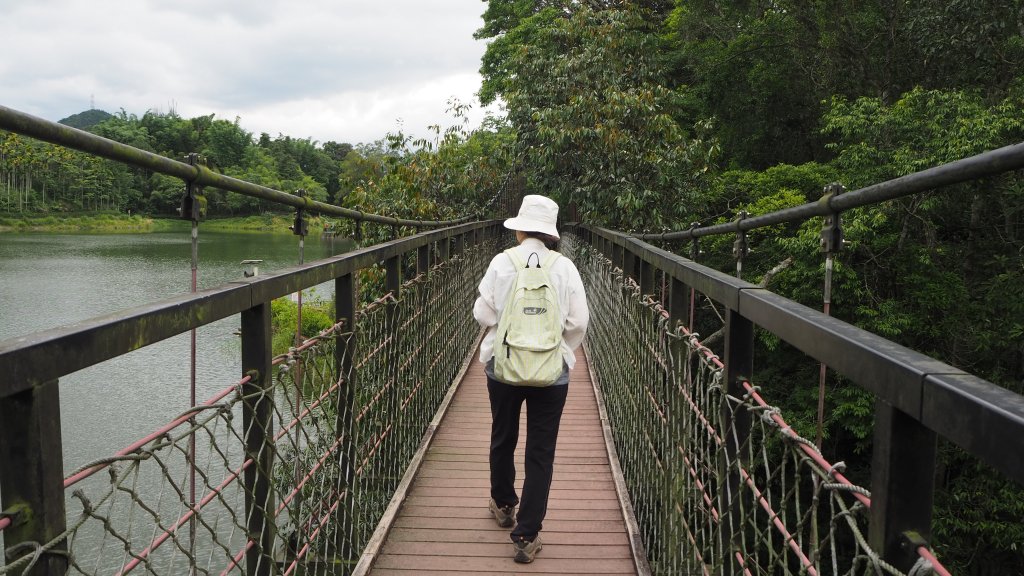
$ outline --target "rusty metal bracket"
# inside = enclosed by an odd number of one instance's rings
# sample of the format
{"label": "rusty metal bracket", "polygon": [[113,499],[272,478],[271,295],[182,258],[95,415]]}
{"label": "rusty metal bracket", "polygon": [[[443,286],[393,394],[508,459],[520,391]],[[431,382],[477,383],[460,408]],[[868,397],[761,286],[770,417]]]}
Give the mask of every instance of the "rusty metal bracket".
{"label": "rusty metal bracket", "polygon": [[[843,233],[841,221],[841,216],[839,211],[834,211],[829,215],[825,216],[823,226],[820,235],[820,251],[829,254],[839,252],[843,244]],[[818,201],[828,206],[833,198],[845,192],[845,187],[838,183],[831,183],[824,188],[825,195]]]}
{"label": "rusty metal bracket", "polygon": [[[197,222],[205,219],[207,214],[207,200],[203,193],[203,187],[193,181],[186,181],[185,186],[185,190],[179,212],[182,219]],[[197,153],[189,153],[186,158],[186,162],[192,166],[206,166],[206,160]]]}
{"label": "rusty metal bracket", "polygon": [[[736,235],[736,239],[733,244],[733,248],[732,253],[734,258],[741,260],[749,253],[749,246],[746,231],[738,228]],[[735,221],[737,225],[749,216],[747,211],[740,211]]]}
{"label": "rusty metal bracket", "polygon": [[[297,208],[293,223],[294,224],[288,228],[293,232],[294,235],[304,236],[308,235],[308,222],[304,208],[300,207]],[[301,198],[306,198],[307,193],[304,189],[300,189],[295,192],[295,195]]]}
{"label": "rusty metal bracket", "polygon": [[[690,257],[694,262],[696,262],[700,253],[699,242],[699,238],[696,236],[692,236],[692,241]],[[700,226],[700,222],[692,222],[690,228],[691,233]]]}

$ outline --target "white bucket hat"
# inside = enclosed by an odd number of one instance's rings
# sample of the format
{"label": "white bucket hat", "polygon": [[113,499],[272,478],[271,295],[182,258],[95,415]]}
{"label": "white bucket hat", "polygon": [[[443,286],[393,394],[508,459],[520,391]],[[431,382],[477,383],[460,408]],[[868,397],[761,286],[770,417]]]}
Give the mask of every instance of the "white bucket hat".
{"label": "white bucket hat", "polygon": [[558,206],[552,199],[539,195],[525,195],[523,199],[519,212],[516,217],[505,220],[504,225],[507,229],[529,232],[539,232],[556,238],[560,238],[556,226]]}

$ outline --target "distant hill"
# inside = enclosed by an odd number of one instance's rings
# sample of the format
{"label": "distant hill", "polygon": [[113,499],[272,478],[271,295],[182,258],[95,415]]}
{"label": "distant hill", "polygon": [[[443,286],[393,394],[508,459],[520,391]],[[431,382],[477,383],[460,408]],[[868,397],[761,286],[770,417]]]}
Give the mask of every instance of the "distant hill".
{"label": "distant hill", "polygon": [[97,109],[92,109],[72,115],[59,121],[59,123],[83,130],[86,130],[114,116],[110,113]]}

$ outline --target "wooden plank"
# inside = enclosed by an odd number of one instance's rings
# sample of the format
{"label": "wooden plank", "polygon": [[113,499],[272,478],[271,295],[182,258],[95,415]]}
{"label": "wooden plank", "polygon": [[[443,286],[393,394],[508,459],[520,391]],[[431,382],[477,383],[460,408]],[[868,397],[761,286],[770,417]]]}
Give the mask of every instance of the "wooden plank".
{"label": "wooden plank", "polygon": [[[585,534],[612,533],[617,533],[624,530],[622,524],[617,523],[616,518],[601,518],[601,516],[612,516],[606,510],[601,514],[593,512],[579,514],[593,517],[581,519],[571,518],[576,514],[549,514],[544,522],[544,532],[569,532]],[[422,516],[418,517],[402,515],[396,521],[395,528],[409,528],[442,529],[457,526],[465,530],[491,530],[507,536],[507,530],[498,528],[491,517],[482,515],[477,517],[462,518],[455,522],[450,518],[430,516]]]}
{"label": "wooden plank", "polygon": [[[569,394],[562,418],[547,516],[541,534],[545,545],[533,564],[523,565],[512,562],[513,549],[509,541],[509,529],[497,527],[487,508],[489,497],[489,471],[488,458],[491,417],[485,379],[478,363],[466,374],[436,432],[390,532],[369,573],[375,576],[425,574],[636,574],[636,565],[605,442],[601,419],[586,361],[580,354],[578,367],[571,375]],[[517,490],[521,490],[526,429],[524,405],[519,448],[516,452]]]}
{"label": "wooden plank", "polygon": [[[416,495],[437,498],[442,501],[465,498],[489,498],[489,488],[478,484],[472,487],[460,486],[426,486],[419,484],[416,490]],[[588,501],[607,500],[616,500],[615,492],[604,489],[590,490],[563,484],[561,488],[552,486],[548,497],[553,500],[583,500]]]}
{"label": "wooden plank", "polygon": [[[501,558],[512,555],[513,547],[511,541],[501,542],[486,542],[482,543],[457,541],[453,542],[419,542],[407,541],[389,541],[382,551],[382,555],[449,556],[461,556],[491,558]],[[545,559],[562,558],[580,558],[627,559],[631,558],[628,544],[616,546],[606,546],[571,544],[554,544],[543,538],[544,545],[542,553]]]}
{"label": "wooden plank", "polygon": [[[426,543],[433,542],[508,543],[509,538],[504,530],[492,530],[467,527],[459,529],[450,526],[443,528],[413,528],[397,527],[389,534],[389,543],[406,541]],[[628,537],[622,532],[588,532],[585,536],[587,544],[595,546],[629,546]],[[577,543],[582,535],[576,531],[558,531],[549,527],[546,521],[543,540],[545,544],[568,544]]]}
{"label": "wooden plank", "polygon": [[[442,517],[452,519],[467,518],[488,517],[487,500],[476,500],[456,502],[449,506],[441,506],[431,505],[430,501],[415,503],[407,503],[403,508],[400,517],[415,516]],[[607,505],[601,507],[570,505],[549,500],[547,518],[570,519],[586,519],[611,521],[622,517],[619,508]]]}
{"label": "wooden plank", "polygon": [[621,559],[541,558],[546,549],[539,553],[536,561],[531,564],[514,564],[510,552],[506,557],[494,558],[483,558],[464,556],[427,556],[381,555],[374,567],[412,570],[446,570],[450,572],[466,572],[478,574],[490,573],[553,574],[564,574],[568,572],[588,574],[624,573],[633,567],[632,559]]}
{"label": "wooden plank", "polygon": [[[413,570],[404,570],[392,568],[381,568],[383,569],[373,571],[376,576],[411,576],[415,574],[417,576],[446,576],[452,573],[446,570],[418,570],[414,568]],[[561,576],[588,576],[583,572],[548,572],[548,574],[558,574]],[[624,572],[619,576],[624,576],[636,574],[635,572]],[[532,574],[544,574],[544,572],[532,572]],[[615,572],[608,572],[607,574],[614,576]],[[511,572],[503,572],[503,574],[515,574]]]}

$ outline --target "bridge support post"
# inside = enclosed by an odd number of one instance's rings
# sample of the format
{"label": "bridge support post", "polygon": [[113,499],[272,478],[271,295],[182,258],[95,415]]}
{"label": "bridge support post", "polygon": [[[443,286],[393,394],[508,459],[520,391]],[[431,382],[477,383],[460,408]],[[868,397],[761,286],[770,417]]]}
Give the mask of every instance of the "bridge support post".
{"label": "bridge support post", "polygon": [[610,245],[610,259],[611,259],[613,268],[618,268],[625,271],[624,254],[624,248],[616,244]]}
{"label": "bridge support post", "polygon": [[275,502],[272,483],[274,460],[273,429],[273,379],[271,369],[272,351],[271,334],[271,307],[269,301],[244,311],[241,315],[241,347],[243,375],[252,376],[243,389],[242,413],[246,456],[255,462],[244,471],[243,481],[244,485],[247,536],[256,544],[247,550],[245,569],[247,576],[268,576],[275,573],[274,550],[276,531],[274,520]]}
{"label": "bridge support post", "polygon": [[638,268],[639,260],[632,252],[624,247],[619,247],[619,249],[622,253],[622,268],[625,275],[640,284],[640,276]]}
{"label": "bridge support post", "polygon": [[873,454],[872,459],[871,510],[869,530],[869,545],[887,562],[904,572],[909,571],[917,559],[916,549],[903,535],[909,531],[917,532],[926,541],[930,541],[934,486],[934,475],[937,447],[937,435],[911,416],[891,406],[883,400],[876,400]]}
{"label": "bridge support post", "polygon": [[[387,358],[387,367],[397,367],[403,363],[403,351],[407,349],[405,343],[407,338],[412,336],[401,329],[400,325],[402,320],[399,316],[399,300],[404,298],[401,288],[403,279],[402,270],[406,254],[402,254],[385,260],[385,289],[393,295],[394,301],[388,303],[386,311],[386,323],[389,342],[385,357]],[[394,456],[396,455],[387,451],[401,448],[409,431],[405,411],[401,409],[401,399],[406,395],[409,370],[388,370],[394,383],[384,384],[387,388],[386,396],[382,400],[382,405],[386,411],[397,411],[393,415],[394,428],[388,437],[383,440],[379,453]],[[381,472],[384,478],[390,475],[392,471]],[[478,237],[479,231],[473,234]]]}
{"label": "bridge support post", "polygon": [[[13,515],[13,524],[3,531],[6,549],[12,549],[23,543],[47,544],[66,530],[64,497],[60,407],[58,381],[54,380],[6,397],[0,397],[0,495],[2,499],[2,512]],[[61,575],[67,572],[66,542],[60,542],[30,570],[22,573],[26,576]],[[15,553],[10,561],[32,553],[34,548],[24,548]]]}
{"label": "bridge support post", "polygon": [[[744,548],[745,531],[744,518],[754,504],[744,497],[743,482],[739,468],[748,464],[745,453],[751,428],[751,418],[749,412],[728,401],[722,401],[722,433],[725,437],[725,456],[724,460],[726,485],[722,487],[724,494],[718,499],[722,504],[722,540],[727,549],[722,553],[724,574],[737,574],[742,572],[742,567],[737,564],[735,552]],[[726,315],[725,354],[725,378],[726,394],[741,399],[746,393],[742,383],[751,378],[753,369],[754,329],[753,323],[734,310],[729,310]]]}
{"label": "bridge support post", "polygon": [[439,262],[445,262],[450,258],[450,253],[451,239],[446,237],[438,241],[437,246],[437,252],[436,257]]}
{"label": "bridge support post", "polygon": [[668,309],[671,322],[670,328],[674,330],[676,323],[680,323],[687,324],[690,314],[689,310],[690,304],[690,290],[682,281],[676,278],[672,277],[669,283]]}
{"label": "bridge support post", "polygon": [[432,252],[430,243],[417,248],[417,275],[422,274],[429,274],[430,265],[431,265]]}
{"label": "bridge support post", "polygon": [[655,267],[642,259],[637,257],[636,259],[637,263],[636,267],[638,271],[637,276],[638,283],[641,288],[641,294],[653,294],[657,296],[656,283],[655,284],[656,272]]}
{"label": "bridge support post", "polygon": [[451,242],[451,256],[460,256],[463,252],[465,241],[466,234],[464,233],[456,235]]}
{"label": "bridge support post", "polygon": [[336,534],[335,547],[337,559],[351,566],[356,562],[360,551],[355,549],[354,503],[355,477],[355,395],[358,379],[355,367],[355,356],[357,352],[356,320],[357,294],[354,272],[335,279],[336,311],[336,321],[345,321],[345,332],[349,336],[336,340],[335,361],[336,374],[343,383],[339,390],[336,420],[336,435],[342,439],[339,461],[339,475],[337,491],[343,501],[340,507],[338,527]]}

